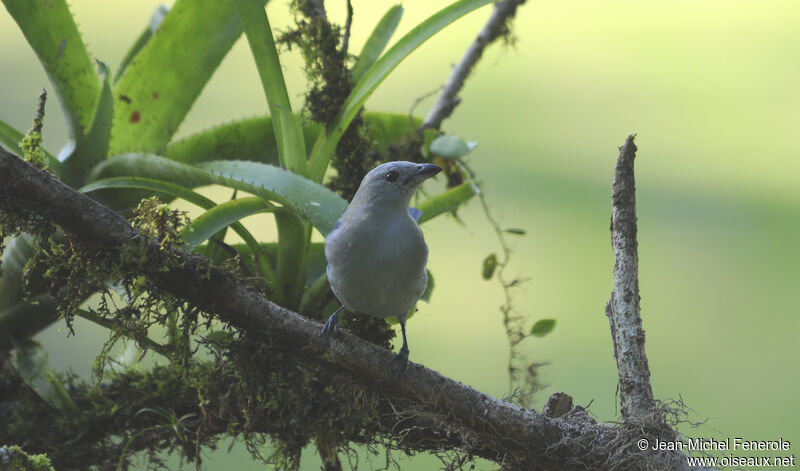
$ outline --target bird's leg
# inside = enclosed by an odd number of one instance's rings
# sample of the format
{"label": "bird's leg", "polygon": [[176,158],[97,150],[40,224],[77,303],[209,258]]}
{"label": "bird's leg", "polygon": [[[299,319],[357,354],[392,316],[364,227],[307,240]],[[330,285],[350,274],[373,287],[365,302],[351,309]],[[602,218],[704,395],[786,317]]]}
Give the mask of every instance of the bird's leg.
{"label": "bird's leg", "polygon": [[325,336],[325,345],[327,346],[329,342],[329,338],[331,334],[337,330],[338,323],[339,319],[339,313],[344,309],[343,305],[332,314],[324,325],[320,334],[320,336]]}
{"label": "bird's leg", "polygon": [[400,322],[403,339],[403,344],[400,350],[397,355],[393,360],[392,363],[400,363],[394,373],[393,380],[397,380],[402,372],[403,374],[407,370],[409,358],[409,350],[407,340],[405,324],[405,320]]}

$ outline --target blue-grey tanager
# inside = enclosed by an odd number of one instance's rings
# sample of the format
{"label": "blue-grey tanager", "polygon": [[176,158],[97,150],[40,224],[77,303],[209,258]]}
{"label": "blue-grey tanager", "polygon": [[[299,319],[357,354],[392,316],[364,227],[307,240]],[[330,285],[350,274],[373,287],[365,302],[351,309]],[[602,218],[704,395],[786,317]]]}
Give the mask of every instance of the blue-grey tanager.
{"label": "blue-grey tanager", "polygon": [[342,305],[328,320],[322,330],[327,342],[330,335],[337,327],[339,313],[345,308],[349,311],[381,318],[396,317],[401,325],[403,344],[395,360],[400,363],[394,375],[395,380],[407,368],[409,352],[405,326],[407,315],[427,289],[426,265],[428,249],[417,221],[422,213],[418,209],[409,208],[410,199],[419,185],[442,170],[438,165],[424,163],[420,164],[404,161],[395,161],[379,165],[365,176],[349,206],[326,238],[325,253],[328,262],[327,275],[333,292]]}

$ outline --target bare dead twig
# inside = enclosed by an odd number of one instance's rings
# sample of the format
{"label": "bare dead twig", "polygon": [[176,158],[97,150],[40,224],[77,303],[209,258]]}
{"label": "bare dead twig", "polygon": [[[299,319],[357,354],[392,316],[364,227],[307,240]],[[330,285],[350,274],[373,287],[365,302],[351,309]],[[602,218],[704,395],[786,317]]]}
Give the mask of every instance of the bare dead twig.
{"label": "bare dead twig", "polygon": [[470,72],[481,57],[486,46],[499,37],[503,32],[508,20],[515,16],[517,8],[526,0],[502,0],[495,3],[493,13],[476,38],[469,47],[460,61],[454,68],[442,92],[424,120],[422,125],[423,129],[429,128],[439,129],[443,120],[450,116],[455,108],[461,101],[457,96]]}
{"label": "bare dead twig", "polygon": [[655,418],[656,408],[650,381],[650,374],[644,345],[645,339],[640,312],[638,274],[638,251],[634,164],[637,148],[634,143],[635,134],[631,134],[620,148],[612,190],[612,206],[611,231],[612,245],[615,257],[614,274],[614,287],[606,307],[606,313],[609,319],[619,377],[619,388],[622,417],[624,421],[641,421]]}
{"label": "bare dead twig", "polygon": [[343,39],[342,44],[342,52],[345,57],[348,51],[353,15],[353,9],[352,5],[351,0],[347,0],[346,4],[347,6],[347,14],[345,26],[345,30]]}

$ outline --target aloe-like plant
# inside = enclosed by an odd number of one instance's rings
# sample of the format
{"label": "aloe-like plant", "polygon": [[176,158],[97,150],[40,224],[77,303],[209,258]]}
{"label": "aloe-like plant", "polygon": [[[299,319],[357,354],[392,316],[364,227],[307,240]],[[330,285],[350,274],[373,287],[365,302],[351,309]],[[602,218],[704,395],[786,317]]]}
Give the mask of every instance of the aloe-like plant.
{"label": "aloe-like plant", "polygon": [[[292,310],[322,319],[329,298],[322,245],[311,242],[312,228],[325,236],[348,205],[345,199],[324,185],[330,162],[351,122],[359,115],[370,151],[384,161],[392,158],[386,150],[412,143],[416,156],[428,159],[458,158],[465,155],[448,149],[466,144],[456,138],[439,142],[430,152],[431,130],[425,135],[420,128],[421,119],[386,113],[362,111],[367,98],[405,57],[447,25],[492,0],[459,0],[424,21],[384,51],[404,12],[399,5],[391,7],[373,31],[357,59],[347,63],[352,86],[328,122],[316,122],[305,111],[291,110],[278,51],[263,0],[177,0],[172,8],[159,7],[112,76],[110,66],[91,57],[79,33],[65,0],[2,0],[40,60],[64,112],[69,140],[58,152],[42,151],[48,168],[68,184],[118,210],[129,210],[145,197],[157,196],[166,202],[179,198],[202,208],[205,212],[181,230],[182,247],[208,255],[218,265],[236,257],[249,275],[262,279],[266,297]],[[176,130],[217,67],[243,31],[247,37],[269,106],[264,116],[226,124],[177,141],[173,138]],[[58,310],[43,288],[22,279],[26,263],[35,252],[31,237],[21,234],[5,242],[0,280],[0,346],[25,345],[16,355],[35,354],[29,337],[58,319]],[[445,191],[418,202],[422,223],[455,210],[476,194],[474,183],[459,178]],[[258,213],[268,213],[276,221],[278,240],[261,240],[242,225],[240,219]],[[22,374],[46,400],[57,406],[68,402],[53,396],[60,389],[52,376],[48,381],[32,378],[45,369],[38,361],[36,370]],[[248,194],[222,202],[215,202],[192,190],[210,183]],[[0,120],[0,144],[21,156],[23,133]],[[229,227],[245,241],[231,248],[222,241]],[[75,313],[115,330],[114,325],[85,310]],[[172,312],[167,327],[180,323]],[[130,338],[153,343],[140,333]]]}
{"label": "aloe-like plant", "polygon": [[[311,227],[326,235],[345,208],[347,202],[321,184],[337,142],[369,96],[400,61],[441,28],[490,0],[461,0],[423,22],[381,55],[403,12],[399,6],[392,7],[370,37],[355,67],[357,80],[333,123],[315,123],[291,110],[277,50],[262,0],[178,0],[169,13],[161,6],[118,68],[117,76],[112,78],[109,67],[98,61],[96,68],[81,38],[65,1],[3,1],[45,67],[66,116],[69,140],[55,158],[52,153],[46,153],[51,169],[66,181],[122,210],[147,194],[166,195],[200,205],[207,212],[189,226],[191,248],[201,245],[200,234],[210,237],[230,225],[246,240],[261,277],[277,282],[269,287],[272,298],[292,309],[299,308],[306,286]],[[269,105],[268,116],[235,122],[173,142],[174,133],[220,62],[243,30],[247,36]],[[3,259],[4,274],[0,281],[0,332],[21,334],[5,328],[13,323],[9,316],[55,317],[40,305],[24,305],[19,280],[30,249],[23,242],[10,242]],[[417,131],[406,116],[366,112],[365,119],[373,142],[384,149]],[[267,262],[258,241],[237,220],[257,212],[272,212],[278,227],[277,259],[287,263]],[[264,205],[225,204],[220,207],[195,193],[190,188],[211,183],[249,192],[264,201]],[[475,194],[470,182],[424,202],[423,222],[458,206]],[[18,154],[22,133],[0,121],[0,142]],[[191,48],[172,48],[172,44],[193,43]]]}

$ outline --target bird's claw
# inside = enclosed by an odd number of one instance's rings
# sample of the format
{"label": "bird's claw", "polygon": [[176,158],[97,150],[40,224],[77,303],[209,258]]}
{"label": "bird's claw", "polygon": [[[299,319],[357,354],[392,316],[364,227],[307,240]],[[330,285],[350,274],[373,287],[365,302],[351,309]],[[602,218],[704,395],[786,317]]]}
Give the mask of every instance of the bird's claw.
{"label": "bird's claw", "polygon": [[399,363],[393,374],[393,381],[397,381],[397,380],[401,374],[406,372],[408,367],[409,357],[409,351],[407,347],[403,346],[395,357],[391,361],[392,364]]}
{"label": "bird's claw", "polygon": [[338,328],[338,312],[330,316],[324,325],[321,331],[320,336],[324,336],[325,340],[325,347],[329,344],[330,335],[335,332]]}

